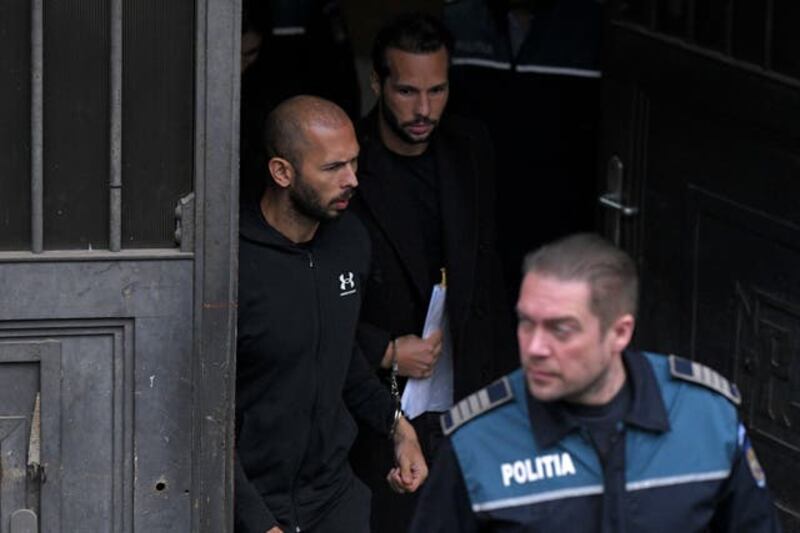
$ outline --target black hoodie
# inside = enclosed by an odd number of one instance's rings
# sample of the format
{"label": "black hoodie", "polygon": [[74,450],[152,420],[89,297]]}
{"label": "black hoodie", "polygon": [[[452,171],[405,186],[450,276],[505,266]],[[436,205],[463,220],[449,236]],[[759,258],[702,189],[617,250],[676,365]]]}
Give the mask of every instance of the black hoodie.
{"label": "black hoodie", "polygon": [[239,301],[236,406],[236,477],[235,508],[237,531],[262,533],[278,523],[295,529],[312,527],[331,508],[354,480],[346,459],[357,430],[351,414],[383,434],[389,432],[395,407],[387,391],[379,384],[355,343],[363,282],[367,278],[370,253],[368,235],[356,218],[347,212],[335,220],[321,223],[312,241],[297,245],[267,224],[256,203],[243,207],[240,224]]}

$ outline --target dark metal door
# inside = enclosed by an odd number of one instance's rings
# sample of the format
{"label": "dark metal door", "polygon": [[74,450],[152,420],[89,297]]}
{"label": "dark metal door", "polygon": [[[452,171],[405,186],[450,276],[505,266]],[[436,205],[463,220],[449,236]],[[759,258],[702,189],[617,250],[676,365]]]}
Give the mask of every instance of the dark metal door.
{"label": "dark metal door", "polygon": [[0,533],[71,532],[223,532],[232,530],[231,495],[234,329],[235,322],[238,147],[239,2],[235,0],[183,0],[165,3],[92,0],[69,3],[38,0],[31,2],[4,2],[0,10],[0,120],[4,125],[0,134]]}
{"label": "dark metal door", "polygon": [[[72,258],[57,262],[31,260],[0,263],[0,293],[5,298],[0,313],[0,338],[3,342],[0,363],[0,380],[10,386],[3,391],[14,401],[0,402],[3,418],[21,420],[20,429],[9,434],[19,441],[18,434],[22,433],[22,480],[27,473],[28,487],[19,484],[15,497],[29,492],[27,509],[39,509],[41,531],[131,532],[134,515],[139,530],[163,530],[163,524],[173,524],[170,530],[189,531],[191,471],[191,447],[192,261],[188,258],[125,260],[108,257],[83,260]],[[39,434],[41,475],[24,469],[30,456],[38,451],[28,444]],[[36,397],[40,396],[41,427],[32,426]],[[12,465],[3,464],[4,479],[14,479]],[[8,518],[4,504],[2,520]]]}
{"label": "dark metal door", "polygon": [[642,272],[642,299],[636,343],[639,347],[682,354],[715,367],[738,382],[744,394],[744,413],[787,531],[800,531],[800,374],[800,67],[794,30],[800,22],[800,6],[794,1],[773,0],[768,2],[665,0],[618,1],[610,3],[606,25],[606,66],[604,76],[603,196],[599,199],[605,233],[636,255]]}

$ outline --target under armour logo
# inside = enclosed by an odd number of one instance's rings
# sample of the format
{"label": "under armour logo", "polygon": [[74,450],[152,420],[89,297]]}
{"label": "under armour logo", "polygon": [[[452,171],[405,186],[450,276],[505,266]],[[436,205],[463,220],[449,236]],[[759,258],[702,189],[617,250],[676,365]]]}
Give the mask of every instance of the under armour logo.
{"label": "under armour logo", "polygon": [[353,272],[341,273],[339,277],[341,291],[340,296],[344,296],[356,293],[355,286],[355,280]]}

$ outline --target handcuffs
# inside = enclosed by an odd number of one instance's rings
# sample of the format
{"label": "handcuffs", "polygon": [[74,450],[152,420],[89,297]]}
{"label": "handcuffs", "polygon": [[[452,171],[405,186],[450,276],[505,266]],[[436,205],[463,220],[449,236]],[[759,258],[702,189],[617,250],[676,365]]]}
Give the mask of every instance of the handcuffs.
{"label": "handcuffs", "polygon": [[399,389],[397,381],[398,369],[397,352],[396,339],[392,339],[392,353],[390,377],[391,395],[395,403],[395,408],[392,425],[389,434],[389,438],[392,439],[395,434],[400,421],[405,415],[401,407],[401,403],[399,395]]}

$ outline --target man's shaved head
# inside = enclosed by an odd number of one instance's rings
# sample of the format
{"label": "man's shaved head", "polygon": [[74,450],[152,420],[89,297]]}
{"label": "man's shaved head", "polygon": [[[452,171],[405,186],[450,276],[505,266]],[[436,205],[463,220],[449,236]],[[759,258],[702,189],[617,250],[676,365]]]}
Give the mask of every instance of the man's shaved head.
{"label": "man's shaved head", "polygon": [[293,166],[297,167],[301,164],[303,151],[307,144],[306,132],[309,127],[318,126],[329,128],[338,128],[351,123],[349,118],[342,108],[330,101],[316,96],[301,95],[287,99],[277,106],[267,117],[265,126],[264,139],[267,160],[278,157],[288,160]]}

